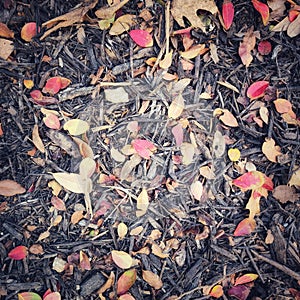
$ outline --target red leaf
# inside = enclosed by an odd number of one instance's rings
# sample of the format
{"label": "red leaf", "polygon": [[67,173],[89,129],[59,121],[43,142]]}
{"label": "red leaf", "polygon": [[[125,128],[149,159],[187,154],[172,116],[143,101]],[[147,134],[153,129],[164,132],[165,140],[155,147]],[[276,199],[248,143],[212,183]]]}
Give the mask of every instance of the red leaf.
{"label": "red leaf", "polygon": [[242,300],[246,300],[250,292],[250,288],[248,286],[242,285],[238,285],[240,286],[235,286],[229,289],[228,292],[228,296],[231,296],[235,298],[235,299]]}
{"label": "red leaf", "polygon": [[237,178],[233,180],[233,184],[243,190],[251,190],[256,189],[262,187],[265,183],[265,175],[262,173],[258,171],[250,171]]}
{"label": "red leaf", "polygon": [[61,88],[61,81],[60,77],[53,77],[49,79],[48,79],[45,86],[44,87],[42,91],[44,93],[48,93],[52,95],[58,93]]}
{"label": "red leaf", "polygon": [[265,178],[264,185],[263,183],[262,188],[264,188],[268,190],[268,191],[272,191],[274,189],[274,185],[271,178],[270,178],[265,175],[264,176],[264,180]]}
{"label": "red leaf", "polygon": [[136,269],[131,269],[126,271],[119,277],[117,284],[117,294],[120,295],[126,293],[131,287],[135,282],[137,277],[137,273]]}
{"label": "red leaf", "polygon": [[150,157],[156,149],[156,148],[153,144],[153,143],[147,140],[139,139],[135,139],[137,140],[132,141],[132,145],[135,150],[141,157],[146,159],[150,159]]}
{"label": "red leaf", "polygon": [[39,90],[34,90],[30,92],[30,96],[35,100],[38,101],[43,99],[43,95],[41,91]]}
{"label": "red leaf", "polygon": [[21,38],[27,42],[30,42],[35,35],[39,32],[39,28],[37,28],[37,26],[35,22],[32,22],[25,24],[21,30]]}
{"label": "red leaf", "polygon": [[265,4],[257,0],[252,0],[252,3],[254,7],[260,14],[261,15],[264,26],[266,26],[268,24],[269,18],[269,9],[268,5]]}
{"label": "red leaf", "polygon": [[153,46],[153,39],[149,32],[148,32],[144,30],[131,30],[129,33],[130,37],[133,39],[136,44],[142,47],[149,47]]}
{"label": "red leaf", "polygon": [[222,8],[222,18],[223,16],[224,26],[225,30],[228,30],[231,26],[233,21],[234,15],[234,7],[231,1],[232,0],[224,0]]}
{"label": "red leaf", "polygon": [[257,274],[249,273],[247,274],[245,274],[238,278],[236,280],[234,284],[236,287],[236,285],[240,285],[248,283],[253,281],[257,279],[258,277],[258,275]]}
{"label": "red leaf", "polygon": [[258,45],[258,52],[262,55],[268,55],[272,50],[272,46],[270,42],[268,41],[261,41]]}
{"label": "red leaf", "polygon": [[233,235],[236,237],[243,236],[247,235],[253,232],[256,226],[256,223],[254,219],[252,218],[245,218],[238,224],[235,230]]}
{"label": "red leaf", "polygon": [[27,256],[28,252],[27,253],[28,248],[24,246],[17,246],[8,253],[8,257],[12,258],[10,259],[18,260],[22,260]]}
{"label": "red leaf", "polygon": [[294,10],[295,9],[291,10],[290,9],[288,17],[290,22],[292,22],[297,18],[300,13],[300,11]]}
{"label": "red leaf", "polygon": [[247,96],[251,99],[249,100],[253,100],[261,97],[264,96],[265,92],[269,85],[269,82],[267,81],[257,81],[250,85],[250,86],[247,91]]}

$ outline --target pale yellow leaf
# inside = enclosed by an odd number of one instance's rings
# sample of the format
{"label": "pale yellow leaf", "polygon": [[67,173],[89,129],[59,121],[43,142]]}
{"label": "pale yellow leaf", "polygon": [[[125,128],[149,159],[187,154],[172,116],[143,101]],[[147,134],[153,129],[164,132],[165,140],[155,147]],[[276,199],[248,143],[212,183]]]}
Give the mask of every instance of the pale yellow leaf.
{"label": "pale yellow leaf", "polygon": [[112,250],[111,252],[112,256],[112,259],[114,262],[119,268],[126,269],[130,268],[133,264],[133,260],[131,256],[127,253],[123,251]]}
{"label": "pale yellow leaf", "polygon": [[118,150],[113,147],[112,147],[110,151],[111,156],[115,161],[120,162],[124,162],[125,160],[125,156]]}
{"label": "pale yellow leaf", "polygon": [[50,234],[49,230],[47,230],[43,232],[39,235],[39,237],[37,241],[41,241],[49,237],[50,235]]}
{"label": "pale yellow leaf", "polygon": [[32,139],[33,143],[38,150],[43,153],[45,153],[45,148],[43,143],[39,135],[38,126],[36,123],[33,128],[32,137]]}
{"label": "pale yellow leaf", "polygon": [[68,262],[59,257],[55,257],[53,262],[52,269],[58,272],[58,273],[62,273],[65,269],[65,267],[67,263]]}
{"label": "pale yellow leaf", "polygon": [[136,15],[126,14],[124,15],[119,17],[113,24],[109,32],[110,35],[119,35],[123,33],[124,32],[129,31],[129,30],[136,22],[135,23]]}
{"label": "pale yellow leaf", "polygon": [[147,270],[143,270],[142,272],[142,276],[143,278],[149,285],[155,289],[159,289],[162,288],[163,284],[163,283],[159,276],[151,271]]}
{"label": "pale yellow leaf", "polygon": [[125,89],[123,87],[119,87],[117,88],[109,88],[104,90],[105,99],[110,102],[113,103],[117,104],[120,103],[124,103],[129,102],[129,96]]}
{"label": "pale yellow leaf", "polygon": [[234,148],[232,148],[228,150],[228,156],[231,161],[234,162],[238,161],[240,158],[241,154],[239,150],[240,149]]}
{"label": "pale yellow leaf", "polygon": [[201,182],[200,181],[196,181],[192,183],[190,187],[191,188],[191,192],[192,194],[196,200],[200,201],[203,193],[203,186]]}
{"label": "pale yellow leaf", "polygon": [[71,119],[64,124],[63,128],[68,131],[70,135],[80,135],[86,133],[89,129],[89,124],[85,121],[78,119]]}
{"label": "pale yellow leaf", "polygon": [[267,107],[263,106],[261,108],[260,106],[259,113],[259,114],[261,118],[265,124],[268,124],[269,120],[269,112]]}
{"label": "pale yellow leaf", "polygon": [[192,163],[194,159],[195,150],[194,146],[190,143],[184,142],[180,147],[181,152],[183,157],[182,156],[182,161],[183,165],[188,165]]}
{"label": "pale yellow leaf", "polygon": [[300,187],[300,170],[299,166],[295,166],[295,171],[293,172],[291,177],[288,183],[289,186],[295,186]]}
{"label": "pale yellow leaf", "polygon": [[96,162],[92,159],[88,157],[85,157],[81,162],[79,168],[79,172],[82,177],[86,178],[90,178],[93,174],[95,172],[96,166]]}
{"label": "pale yellow leaf", "polygon": [[143,226],[138,226],[134,228],[130,231],[130,235],[139,235],[143,230],[144,229]]}
{"label": "pale yellow leaf", "polygon": [[226,81],[225,82],[219,81],[217,81],[217,83],[228,88],[229,89],[233,90],[234,92],[239,93],[239,90],[233,85]]}
{"label": "pale yellow leaf", "polygon": [[145,214],[148,208],[149,204],[149,197],[146,189],[144,187],[141,192],[137,198],[137,212],[139,215],[140,216]]}
{"label": "pale yellow leaf", "polygon": [[275,146],[275,141],[271,138],[266,138],[265,141],[262,146],[262,151],[265,155],[269,161],[277,163],[277,156],[281,155],[280,148],[279,146]]}
{"label": "pale yellow leaf", "polygon": [[160,68],[164,69],[168,69],[171,65],[172,64],[172,60],[173,50],[169,51],[171,52],[166,53],[164,57],[160,62],[159,64]]}
{"label": "pale yellow leaf", "polygon": [[169,107],[168,112],[168,117],[171,118],[176,119],[181,115],[183,111],[185,106],[184,103],[184,99],[181,93],[179,95],[174,98]]}
{"label": "pale yellow leaf", "polygon": [[49,186],[52,190],[52,194],[55,196],[59,196],[58,195],[62,189],[62,187],[57,181],[53,180],[52,180],[48,182],[48,188]]}
{"label": "pale yellow leaf", "polygon": [[125,223],[121,222],[122,223],[118,224],[117,230],[119,238],[121,239],[119,240],[125,239],[123,238],[127,235],[128,229],[127,225]]}

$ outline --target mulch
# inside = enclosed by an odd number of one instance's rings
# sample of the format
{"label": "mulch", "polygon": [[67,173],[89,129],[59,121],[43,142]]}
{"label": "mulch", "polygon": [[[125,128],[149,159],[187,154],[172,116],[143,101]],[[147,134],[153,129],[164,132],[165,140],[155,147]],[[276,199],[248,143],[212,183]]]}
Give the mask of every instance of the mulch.
{"label": "mulch", "polygon": [[[231,186],[230,180],[240,176],[224,150],[217,156],[216,132],[222,132],[228,147],[241,150],[241,159],[254,164],[259,171],[272,178],[274,186],[286,185],[292,175],[293,167],[300,164],[299,147],[299,127],[285,123],[270,101],[267,105],[270,113],[270,122],[259,127],[251,118],[252,106],[244,95],[250,83],[260,80],[269,80],[271,87],[271,97],[289,99],[297,116],[300,116],[300,38],[289,38],[285,33],[272,33],[263,26],[259,15],[254,9],[250,1],[235,1],[236,15],[233,26],[228,32],[224,31],[216,19],[210,19],[218,25],[206,34],[196,29],[191,30],[196,42],[208,45],[212,42],[217,45],[219,60],[216,64],[208,55],[195,57],[193,70],[184,70],[178,53],[183,49],[180,38],[172,37],[170,47],[174,48],[173,60],[168,72],[190,80],[189,86],[184,90],[185,108],[180,118],[188,120],[188,126],[184,133],[184,143],[194,138],[198,147],[192,164],[184,165],[178,161],[181,155],[171,131],[176,122],[168,118],[168,108],[172,100],[169,81],[165,80],[162,71],[145,63],[148,58],[157,57],[165,44],[166,3],[162,1],[144,1],[153,5],[147,8],[152,15],[151,24],[155,38],[154,46],[144,49],[137,47],[126,32],[119,36],[113,36],[87,20],[57,30],[41,41],[42,32],[29,43],[20,39],[20,30],[25,23],[34,21],[40,24],[68,12],[83,1],[25,1],[1,0],[0,5],[0,21],[7,24],[15,33],[13,59],[5,61],[0,58],[0,121],[4,133],[0,137],[0,178],[16,180],[26,189],[26,193],[12,197],[1,197],[0,210],[0,299],[17,299],[20,292],[31,291],[42,295],[49,289],[60,293],[62,299],[99,299],[97,292],[112,272],[117,280],[123,272],[112,260],[111,250],[130,252],[136,260],[137,280],[128,292],[136,299],[208,299],[202,288],[222,283],[225,293],[222,299],[230,299],[226,291],[241,274],[254,273],[258,275],[247,299],[300,299],[300,293],[300,218],[299,201],[281,203],[269,193],[268,199],[262,198],[255,232],[243,237],[232,237],[236,225],[249,214],[245,207],[249,194]],[[97,163],[97,171],[93,176],[93,189],[90,195],[95,216],[91,220],[87,217],[77,222],[70,222],[74,212],[86,209],[83,195],[62,190],[58,196],[65,201],[66,211],[53,208],[53,193],[48,184],[53,178],[51,172],[78,172],[80,158],[60,145],[43,122],[41,107],[30,100],[30,91],[23,86],[23,79],[33,79],[36,88],[42,88],[50,76],[62,76],[71,80],[71,86],[57,94],[60,101],[45,108],[63,112],[65,117],[75,118],[87,121],[91,127],[85,138],[92,149]],[[119,180],[124,162],[113,159],[111,148],[120,150],[137,137],[151,141],[158,148],[149,160],[143,160],[132,169],[125,180]],[[237,51],[242,37],[236,34],[252,27],[272,43],[274,51],[260,60],[257,55],[247,69],[242,64]],[[266,137],[273,138],[286,157],[280,164],[269,161],[260,149]],[[103,89],[123,86],[130,97],[127,103],[113,103],[106,101]],[[227,108],[238,119],[239,127],[229,128],[213,116],[214,108]],[[151,201],[147,213],[136,217],[136,199],[144,187]],[[142,270],[149,270],[160,276],[163,286],[159,290],[152,287],[142,278]],[[7,257],[10,250],[22,244],[32,250],[22,262]],[[145,2],[134,0],[124,6],[121,13],[130,13],[138,16],[145,7]],[[32,130],[36,123],[46,152],[37,151],[33,154]],[[198,202],[190,192],[191,183],[199,179],[204,185],[204,193]],[[90,258],[91,270],[86,270],[79,265],[79,252],[83,252]],[[200,167],[213,167],[216,176],[210,180],[199,174]],[[115,284],[103,293],[105,299],[117,299]],[[119,237],[117,227],[123,221],[129,231],[124,238]],[[230,82],[239,90],[240,95],[219,84],[218,80]],[[95,18],[94,11],[106,5],[106,1],[100,1],[88,14],[90,18]],[[81,25],[84,29],[86,37],[84,43],[78,42],[78,30]],[[153,243],[163,249],[168,245],[167,255],[153,251]],[[130,132],[127,127],[138,122],[138,134]],[[69,263],[59,270],[54,265],[59,259]],[[143,230],[137,235],[131,235],[130,231],[141,225]],[[42,252],[34,251],[31,245],[41,245]],[[68,132],[61,130],[63,141],[68,140]],[[272,233],[274,241],[267,244],[266,237]],[[203,99],[203,92],[212,95],[212,99]],[[171,29],[181,29],[174,20]],[[100,184],[100,175],[110,179]],[[47,230],[50,235],[40,239]],[[216,1],[220,8],[223,1]],[[52,59],[43,62],[46,56]],[[73,148],[79,147],[71,141]]]}

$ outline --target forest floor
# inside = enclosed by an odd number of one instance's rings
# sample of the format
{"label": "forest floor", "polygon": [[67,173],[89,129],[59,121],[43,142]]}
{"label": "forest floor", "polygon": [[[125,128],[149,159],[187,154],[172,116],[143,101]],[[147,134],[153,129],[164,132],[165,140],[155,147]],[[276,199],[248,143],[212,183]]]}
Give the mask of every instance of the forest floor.
{"label": "forest floor", "polygon": [[[114,6],[109,7],[106,1],[0,0],[0,22],[7,25],[8,31],[0,24],[0,273],[0,299],[159,299],[300,299],[300,141],[299,136],[300,96],[300,41],[297,30],[300,26],[299,3],[281,0],[264,1],[271,13],[265,22],[250,0],[233,0],[234,16],[232,25],[225,31],[221,16],[223,1],[174,0],[169,2],[151,0],[111,1]],[[29,22],[35,22],[40,29],[37,35],[28,38],[21,28]],[[292,10],[299,25],[289,22],[287,17]],[[284,28],[272,30],[282,20],[287,21]]]}

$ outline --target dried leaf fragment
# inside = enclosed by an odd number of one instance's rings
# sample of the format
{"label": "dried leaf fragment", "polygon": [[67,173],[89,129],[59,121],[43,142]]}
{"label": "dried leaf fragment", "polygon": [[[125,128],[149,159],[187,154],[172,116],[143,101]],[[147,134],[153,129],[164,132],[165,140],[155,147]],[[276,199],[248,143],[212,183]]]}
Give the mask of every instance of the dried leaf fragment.
{"label": "dried leaf fragment", "polygon": [[254,231],[256,227],[256,223],[254,219],[252,218],[245,218],[238,224],[235,230],[233,235],[236,237],[248,235]]}
{"label": "dried leaf fragment", "polygon": [[0,38],[0,58],[7,60],[13,51],[14,50],[14,46],[12,41],[6,39]]}
{"label": "dried leaf fragment", "polygon": [[280,186],[276,186],[273,191],[273,197],[282,203],[287,203],[288,201],[293,202],[297,201],[300,197],[300,194],[296,193],[295,188],[292,187],[287,185],[278,185]]}
{"label": "dried leaf fragment", "polygon": [[280,148],[279,146],[275,146],[275,141],[271,138],[266,138],[265,141],[262,146],[262,151],[265,155],[269,161],[277,163],[277,156],[281,155]]}
{"label": "dried leaf fragment", "polygon": [[183,111],[185,106],[184,103],[184,99],[181,93],[175,97],[171,103],[168,110],[168,117],[170,118],[177,119],[181,115]]}
{"label": "dried leaf fragment", "polygon": [[12,180],[7,179],[5,180],[1,180],[0,183],[0,195],[8,197],[17,195],[18,194],[22,194],[26,192],[26,189],[21,186],[20,184]]}
{"label": "dried leaf fragment", "polygon": [[105,98],[109,102],[118,104],[119,103],[124,103],[129,102],[129,96],[125,89],[123,87],[119,87],[117,88],[112,88],[106,89],[104,90]]}
{"label": "dried leaf fragment", "polygon": [[195,199],[199,201],[200,201],[203,193],[203,186],[201,182],[197,180],[198,181],[193,182],[190,187],[191,188],[191,192]]}
{"label": "dried leaf fragment", "polygon": [[14,32],[7,27],[7,25],[1,22],[0,23],[0,37],[9,38],[13,38],[14,36]]}
{"label": "dried leaf fragment", "polygon": [[151,271],[147,270],[143,270],[142,272],[142,276],[143,278],[149,285],[155,289],[161,289],[163,285],[163,283],[157,274],[156,274]]}
{"label": "dried leaf fragment", "polygon": [[256,41],[256,37],[253,31],[253,28],[250,28],[246,33],[239,47],[238,52],[243,64],[247,67],[249,66],[253,59],[251,52],[254,49]]}
{"label": "dried leaf fragment", "polygon": [[78,119],[70,119],[72,120],[68,120],[64,125],[63,128],[68,131],[70,135],[80,135],[86,133],[89,129],[89,124],[85,121]]}
{"label": "dried leaf fragment", "polygon": [[233,114],[227,109],[224,109],[218,108],[214,110],[213,115],[214,116],[219,116],[219,119],[226,125],[232,127],[237,127],[239,126],[237,121]]}
{"label": "dried leaf fragment", "polygon": [[131,26],[132,26],[135,24],[135,20],[136,16],[134,15],[129,14],[125,14],[125,15],[119,17],[113,24],[109,32],[110,35],[119,35],[129,30]]}
{"label": "dried leaf fragment", "polygon": [[144,187],[141,192],[137,198],[137,210],[136,214],[138,217],[144,215],[147,211],[149,204],[149,197],[146,189]]}
{"label": "dried leaf fragment", "polygon": [[146,159],[150,159],[150,157],[156,150],[157,149],[153,143],[147,140],[143,139],[136,139],[132,141],[132,145],[137,154],[139,154],[142,158]]}
{"label": "dried leaf fragment", "polygon": [[32,135],[32,139],[33,143],[38,150],[42,153],[45,153],[45,148],[41,138],[40,137],[38,129],[38,125],[36,123],[33,128]]}
{"label": "dried leaf fragment", "polygon": [[27,23],[22,27],[21,32],[21,37],[24,41],[29,42],[30,42],[35,35],[39,32],[39,28],[38,28],[36,23],[34,22],[29,22],[31,23]]}
{"label": "dried leaf fragment", "polygon": [[252,3],[254,7],[260,14],[261,15],[264,26],[266,26],[268,24],[269,20],[269,9],[268,5],[257,0],[252,0]]}
{"label": "dried leaf fragment", "polygon": [[[129,2],[129,0],[125,0],[123,1],[118,3],[117,1],[116,4],[112,5],[113,6],[103,7],[101,8],[96,11],[95,14],[99,19],[109,19],[120,9],[127,3]],[[97,0],[96,3],[98,2]]]}
{"label": "dried leaf fragment", "polygon": [[289,186],[295,186],[299,187],[300,185],[300,170],[299,166],[295,166],[295,170],[292,175],[288,183]]}

